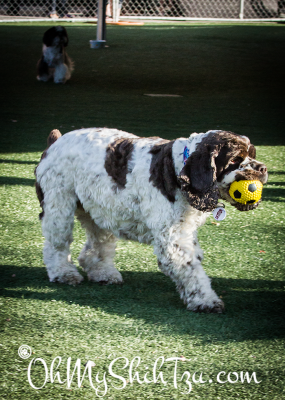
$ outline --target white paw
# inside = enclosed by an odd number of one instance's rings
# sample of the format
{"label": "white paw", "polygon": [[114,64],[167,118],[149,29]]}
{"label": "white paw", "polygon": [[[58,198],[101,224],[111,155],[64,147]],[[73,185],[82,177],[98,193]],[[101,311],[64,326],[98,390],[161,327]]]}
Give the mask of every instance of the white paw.
{"label": "white paw", "polygon": [[187,309],[191,311],[203,313],[223,313],[225,309],[225,308],[224,304],[222,300],[218,299],[217,301],[213,301],[208,304],[203,302],[200,303],[202,304],[196,304],[190,303],[187,305]]}
{"label": "white paw", "polygon": [[123,279],[121,274],[120,273],[117,269],[113,267],[107,267],[109,268],[104,267],[106,268],[98,268],[94,269],[91,271],[89,271],[87,275],[89,280],[94,282],[98,282],[105,285],[110,284],[121,284],[123,283]]}
{"label": "white paw", "polygon": [[37,78],[38,81],[42,81],[45,82],[50,81],[48,80],[52,77],[49,75],[38,75]]}
{"label": "white paw", "polygon": [[63,283],[75,286],[76,285],[81,283],[84,279],[82,275],[78,272],[75,266],[72,267],[75,267],[71,269],[69,268],[64,268],[60,269],[60,275],[59,273],[54,275],[49,274],[50,283],[51,282],[56,282]]}

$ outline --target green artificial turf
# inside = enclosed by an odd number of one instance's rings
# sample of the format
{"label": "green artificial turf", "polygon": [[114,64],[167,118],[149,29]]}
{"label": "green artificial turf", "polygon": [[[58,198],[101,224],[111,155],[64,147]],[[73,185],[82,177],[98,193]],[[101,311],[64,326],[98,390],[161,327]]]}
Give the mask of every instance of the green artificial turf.
{"label": "green artificial turf", "polygon": [[[107,399],[274,399],[284,399],[284,226],[285,222],[284,113],[284,25],[174,24],[147,24],[141,27],[107,26],[108,49],[90,50],[88,40],[96,38],[96,26],[89,24],[66,24],[70,38],[69,54],[75,61],[74,75],[66,85],[36,82],[35,64],[40,55],[42,35],[48,24],[2,24],[0,28],[1,79],[0,230],[1,259],[0,298],[0,399],[92,399],[102,396]],[[186,311],[172,282],[159,271],[151,247],[133,242],[118,241],[116,265],[124,276],[124,286],[102,286],[85,281],[78,287],[49,283],[42,259],[43,240],[38,215],[40,208],[35,195],[33,172],[46,145],[46,138],[51,129],[58,128],[64,133],[84,126],[105,126],[122,129],[143,136],[159,136],[170,139],[212,129],[225,129],[247,135],[257,147],[257,159],[266,163],[269,171],[269,181],[263,191],[263,203],[254,211],[242,213],[227,205],[227,218],[217,226],[211,216],[198,235],[205,253],[204,268],[211,278],[213,287],[225,302],[226,311],[223,315],[197,314]],[[36,390],[28,382],[28,366],[33,357],[43,359],[49,369],[56,356],[63,357],[58,370],[62,380],[66,379],[67,360],[70,356],[73,369],[77,359],[81,359],[81,373],[87,360],[93,361],[92,376],[95,389],[91,387],[87,376],[78,388],[76,372],[70,388],[64,383],[47,381],[44,388]],[[163,385],[161,377],[156,383],[131,382],[125,362],[134,360],[133,374],[151,380],[154,364],[162,356],[166,358],[177,357],[177,388],[174,383],[174,361],[167,361],[156,374],[162,373],[167,384]],[[76,222],[72,248],[73,258],[77,257],[84,243],[84,233]],[[39,388],[44,382],[44,366],[39,362],[31,368],[33,384]],[[124,357],[115,362],[114,371],[126,379],[126,387],[120,391],[123,381],[110,376],[109,365],[118,357]],[[234,381],[238,375],[239,383],[218,383],[216,377],[223,370]],[[18,348],[24,344],[31,347],[33,354],[26,360],[19,357]],[[240,382],[241,372],[255,373],[257,382]],[[147,93],[177,94],[183,97],[171,98],[147,97]],[[179,382],[184,371],[189,371],[193,389],[188,395],[187,375]],[[102,381],[105,373],[108,389],[104,396],[104,385],[97,386],[96,377]],[[197,380],[202,372],[203,383],[193,383],[194,372]]]}

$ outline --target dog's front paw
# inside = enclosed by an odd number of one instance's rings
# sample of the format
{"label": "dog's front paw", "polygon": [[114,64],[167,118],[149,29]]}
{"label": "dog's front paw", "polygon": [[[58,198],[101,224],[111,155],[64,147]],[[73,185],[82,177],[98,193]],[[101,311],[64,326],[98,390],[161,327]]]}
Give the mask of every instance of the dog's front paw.
{"label": "dog's front paw", "polygon": [[84,279],[82,275],[78,272],[75,265],[73,269],[68,268],[60,270],[60,273],[54,274],[49,273],[49,276],[50,282],[56,282],[63,283],[75,286],[76,285],[80,284]]}
{"label": "dog's front paw", "polygon": [[48,82],[50,80],[51,76],[52,75],[44,74],[42,75],[38,75],[37,78],[38,81]]}
{"label": "dog's front paw", "polygon": [[[224,312],[225,311],[225,307],[223,302],[221,301],[217,302],[216,302],[211,306],[202,304],[198,306],[193,309],[190,308],[192,311],[202,313],[218,313],[220,314]],[[187,308],[189,309],[188,306]]]}
{"label": "dog's front paw", "polygon": [[87,273],[88,278],[90,281],[97,282],[103,285],[116,284],[121,284],[123,283],[123,279],[121,274],[120,273],[117,269],[113,267],[109,267],[109,268],[105,269],[107,268],[101,269],[102,268],[94,269]]}
{"label": "dog's front paw", "polygon": [[54,79],[54,83],[61,84],[65,84],[66,82],[66,80],[64,79]]}
{"label": "dog's front paw", "polygon": [[207,294],[200,291],[195,292],[194,294],[192,293],[184,299],[185,304],[187,305],[187,309],[190,311],[202,313],[223,313],[225,309],[224,303],[217,295],[212,289]]}

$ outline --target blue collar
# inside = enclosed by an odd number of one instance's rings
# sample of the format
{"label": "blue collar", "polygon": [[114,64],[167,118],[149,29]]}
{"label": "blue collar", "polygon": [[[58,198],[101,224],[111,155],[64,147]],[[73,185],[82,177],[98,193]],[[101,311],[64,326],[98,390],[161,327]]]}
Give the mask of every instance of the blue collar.
{"label": "blue collar", "polygon": [[189,157],[189,149],[186,145],[184,148],[183,155],[183,162],[185,166],[187,160]]}

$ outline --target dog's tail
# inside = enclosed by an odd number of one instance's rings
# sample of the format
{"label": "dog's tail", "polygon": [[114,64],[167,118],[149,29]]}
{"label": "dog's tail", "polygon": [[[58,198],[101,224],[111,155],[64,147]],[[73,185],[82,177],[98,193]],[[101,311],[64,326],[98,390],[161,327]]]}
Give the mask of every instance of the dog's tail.
{"label": "dog's tail", "polygon": [[[59,130],[55,129],[50,132],[50,133],[47,140],[47,147],[43,153],[40,161],[46,157],[46,154],[48,149],[56,140],[62,136]],[[44,201],[44,194],[40,185],[36,180],[35,185],[36,189],[36,193],[40,203],[40,205],[43,209]],[[43,211],[39,214],[39,218],[40,220],[42,219],[44,215],[44,211]],[[35,169],[34,173],[37,178],[36,172],[37,170],[38,165]]]}
{"label": "dog's tail", "polygon": [[53,129],[50,133],[47,140],[47,148],[46,150],[58,139],[62,136],[59,130],[57,129]]}
{"label": "dog's tail", "polygon": [[[59,130],[57,129],[53,129],[50,133],[47,139],[47,147],[44,151],[41,157],[41,160],[46,157],[46,155],[47,151],[52,144],[58,139],[62,136]],[[36,174],[36,171],[37,167],[36,167],[35,172]]]}

